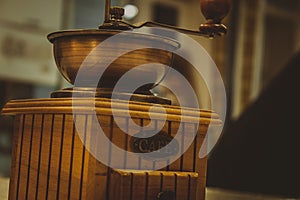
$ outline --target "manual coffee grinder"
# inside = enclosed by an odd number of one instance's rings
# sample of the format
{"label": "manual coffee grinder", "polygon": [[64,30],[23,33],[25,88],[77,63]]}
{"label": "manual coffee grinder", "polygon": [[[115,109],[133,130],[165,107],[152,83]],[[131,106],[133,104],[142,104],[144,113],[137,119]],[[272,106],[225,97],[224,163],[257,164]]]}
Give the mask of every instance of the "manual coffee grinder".
{"label": "manual coffee grinder", "polygon": [[[75,30],[55,32],[48,35],[48,40],[53,43],[55,60],[60,73],[75,87],[52,92],[51,98],[43,99],[11,100],[7,103],[1,114],[14,115],[14,133],[9,194],[9,199],[57,199],[142,200],[170,199],[185,200],[191,199],[204,200],[205,196],[207,157],[199,159],[198,155],[209,126],[217,126],[222,123],[217,114],[211,111],[175,106],[170,100],[153,94],[150,90],[161,82],[167,72],[163,65],[172,67],[173,57],[173,50],[179,48],[181,44],[173,39],[149,33],[140,33],[133,31],[145,26],[158,26],[189,34],[211,37],[226,34],[226,27],[220,23],[229,10],[229,3],[225,0],[201,0],[202,11],[207,19],[207,23],[201,25],[199,31],[186,30],[152,22],[148,22],[132,25],[122,21],[123,9],[110,6],[110,0],[106,0],[105,22],[94,30]],[[126,89],[128,81],[123,84],[116,84],[124,75],[135,84],[151,77],[152,82],[134,88],[133,92]],[[146,65],[149,63],[159,63],[160,65]]]}

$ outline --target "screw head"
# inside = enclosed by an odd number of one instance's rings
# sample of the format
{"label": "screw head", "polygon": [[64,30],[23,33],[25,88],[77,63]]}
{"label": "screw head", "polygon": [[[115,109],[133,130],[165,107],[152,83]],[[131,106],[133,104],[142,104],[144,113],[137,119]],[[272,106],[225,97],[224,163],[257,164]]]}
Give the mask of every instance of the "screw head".
{"label": "screw head", "polygon": [[159,193],[158,192],[157,199],[158,200],[175,200],[175,193],[172,191],[163,191]]}

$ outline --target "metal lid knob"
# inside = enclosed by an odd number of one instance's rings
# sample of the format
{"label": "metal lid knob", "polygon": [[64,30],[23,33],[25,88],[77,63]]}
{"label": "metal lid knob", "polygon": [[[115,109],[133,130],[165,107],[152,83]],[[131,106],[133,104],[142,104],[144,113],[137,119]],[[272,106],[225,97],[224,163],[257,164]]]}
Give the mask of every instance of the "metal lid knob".
{"label": "metal lid knob", "polygon": [[120,30],[128,30],[132,29],[128,24],[122,21],[122,18],[125,12],[124,8],[120,7],[114,7],[110,8],[110,18],[104,22],[105,23],[101,25],[100,24],[99,29],[103,29]]}
{"label": "metal lid knob", "polygon": [[110,9],[111,19],[112,20],[117,20],[115,21],[119,20],[122,20],[122,16],[123,17],[125,12],[124,8],[120,7],[113,7]]}

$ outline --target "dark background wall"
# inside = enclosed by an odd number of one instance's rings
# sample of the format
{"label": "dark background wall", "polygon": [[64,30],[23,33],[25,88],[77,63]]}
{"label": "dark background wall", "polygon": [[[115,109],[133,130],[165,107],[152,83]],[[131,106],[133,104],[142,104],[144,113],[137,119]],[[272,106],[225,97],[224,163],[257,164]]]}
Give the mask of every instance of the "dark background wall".
{"label": "dark background wall", "polygon": [[299,118],[300,110],[300,52],[285,66],[283,71],[263,90],[261,96],[250,106],[246,110],[239,119],[226,127],[220,142],[210,157],[208,169],[208,185],[212,186],[259,193],[278,194],[287,196],[300,198],[300,116]]}

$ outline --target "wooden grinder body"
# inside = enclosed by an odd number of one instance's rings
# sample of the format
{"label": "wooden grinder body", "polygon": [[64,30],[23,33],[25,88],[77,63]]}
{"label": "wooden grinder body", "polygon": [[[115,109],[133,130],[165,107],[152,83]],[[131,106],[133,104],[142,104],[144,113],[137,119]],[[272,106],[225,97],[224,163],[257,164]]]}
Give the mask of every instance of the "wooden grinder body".
{"label": "wooden grinder body", "polygon": [[[89,106],[89,99],[78,99],[76,106],[70,98],[46,99],[10,101],[3,110],[3,114],[15,115],[15,124],[13,145],[9,199],[59,199],[142,200],[153,200],[158,199],[161,192],[171,191],[175,195],[177,200],[185,200],[190,199],[205,200],[205,194],[207,158],[200,159],[198,155],[209,125],[219,125],[220,121],[214,112],[178,108],[174,106],[164,106],[165,114],[161,113],[159,108],[149,118],[148,110],[154,104],[130,102],[129,107],[129,112],[132,120],[137,124],[145,127],[152,120],[156,121],[152,128],[162,127],[162,133],[170,135],[174,138],[177,132],[195,137],[192,143],[184,153],[174,163],[166,163],[166,167],[158,171],[145,170],[144,166],[154,166],[160,162],[168,162],[167,159],[155,161],[142,158],[128,162],[125,155],[115,155],[111,149],[101,145],[101,141],[94,137],[93,127],[100,124],[105,135],[118,147],[132,153],[132,136],[121,130],[120,127],[115,122],[116,117],[129,132],[138,131],[133,129],[128,123],[128,118],[124,116],[125,105],[123,101],[110,102],[110,99],[94,99],[95,107]],[[105,151],[110,159],[117,168],[110,168],[98,161],[89,151],[83,143],[87,145],[91,143],[96,144],[97,151]],[[78,132],[84,132],[84,141],[79,137]],[[116,105],[116,111],[112,114],[111,105]],[[185,145],[184,141],[178,141],[181,145]],[[178,154],[182,151],[180,146]]]}

